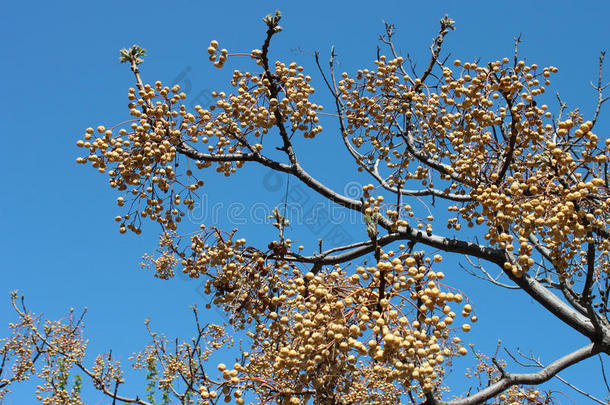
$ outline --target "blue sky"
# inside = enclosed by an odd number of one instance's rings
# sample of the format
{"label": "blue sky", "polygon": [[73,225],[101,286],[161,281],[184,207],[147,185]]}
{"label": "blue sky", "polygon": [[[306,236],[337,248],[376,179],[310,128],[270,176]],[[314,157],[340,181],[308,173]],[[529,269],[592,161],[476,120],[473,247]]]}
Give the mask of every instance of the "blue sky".
{"label": "blue sky", "polygon": [[[477,1],[295,2],[210,2],[181,0],[136,2],[6,2],[0,15],[1,76],[4,96],[0,98],[0,182],[1,254],[0,325],[15,320],[9,301],[9,291],[18,290],[26,296],[30,308],[52,319],[66,315],[70,307],[87,308],[86,329],[91,354],[111,349],[124,359],[148,342],[143,321],[150,317],[154,328],[171,336],[187,337],[191,329],[188,304],[206,302],[200,294],[200,283],[178,277],[170,281],[160,281],[138,266],[142,254],[155,250],[157,228],[148,223],[141,236],[119,235],[113,217],[120,212],[114,204],[116,197],[103,176],[74,162],[80,152],[75,144],[88,126],[109,125],[128,119],[126,90],[134,84],[130,70],[118,62],[118,49],[138,43],[150,53],[142,67],[144,81],[180,82],[194,96],[204,97],[208,90],[226,90],[233,67],[247,67],[248,59],[231,59],[221,72],[208,63],[206,49],[213,38],[232,53],[261,47],[265,30],[260,17],[279,8],[283,13],[283,31],[272,43],[271,58],[302,64],[314,80],[320,103],[329,103],[321,78],[313,66],[313,51],[326,55],[332,44],[339,55],[339,71],[353,72],[356,68],[372,66],[384,20],[396,24],[399,50],[424,66],[440,18],[447,13],[456,21],[456,31],[449,34],[444,48],[453,58],[491,60],[513,55],[513,37],[522,33],[521,55],[529,62],[560,67],[552,86],[573,107],[578,107],[589,118],[596,98],[588,82],[596,79],[599,52],[608,48],[610,3],[603,1],[524,1],[502,2]],[[545,362],[587,343],[555,321],[519,293],[500,292],[475,279],[461,275],[456,258],[445,262],[445,273],[455,273],[455,283],[471,296],[481,320],[469,337],[482,351],[493,352],[498,336],[512,349],[533,350]],[[229,229],[236,223],[226,215],[233,201],[248,206],[263,201],[272,206],[284,197],[281,191],[265,182],[266,170],[253,167],[228,181],[206,172],[205,203],[192,220],[215,221]],[[361,181],[340,145],[336,130],[331,126],[313,141],[300,142],[302,161],[307,170],[341,191],[352,181]],[[597,358],[562,374],[569,381],[602,397],[601,383]],[[254,242],[263,242],[262,232],[271,232],[272,227],[254,224],[240,227],[243,236]],[[17,387],[6,404],[32,403],[32,386]],[[311,248],[322,231],[305,229],[294,234]],[[604,112],[596,129],[599,137],[606,137],[609,123]],[[565,390],[576,403],[587,403],[585,398],[555,382],[551,387]],[[365,237],[362,229],[345,225],[348,232],[357,240]],[[88,393],[87,403],[105,403],[97,393]],[[455,394],[467,389],[456,376]],[[314,204],[313,192],[305,192],[308,203]],[[284,187],[285,178],[273,179]],[[135,385],[126,394],[137,393]]]}

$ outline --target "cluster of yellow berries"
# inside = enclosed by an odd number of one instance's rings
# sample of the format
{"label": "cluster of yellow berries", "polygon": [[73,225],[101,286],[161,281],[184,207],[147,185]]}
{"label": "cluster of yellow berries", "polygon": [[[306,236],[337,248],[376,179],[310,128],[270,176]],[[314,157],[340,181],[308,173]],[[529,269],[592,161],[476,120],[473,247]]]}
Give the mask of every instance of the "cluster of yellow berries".
{"label": "cluster of yellow berries", "polygon": [[[261,362],[273,364],[273,381],[293,381],[297,385],[283,388],[298,392],[313,388],[317,392],[334,392],[357,374],[366,372],[369,380],[383,379],[387,384],[395,380],[406,390],[421,388],[425,393],[438,385],[445,360],[459,354],[465,355],[467,350],[459,345],[460,339],[453,334],[456,315],[449,304],[462,302],[463,298],[460,294],[443,291],[443,273],[431,271],[430,266],[432,260],[419,254],[414,255],[389,253],[382,254],[380,263],[373,267],[359,266],[351,276],[338,265],[316,275],[310,272],[303,277],[288,279],[272,303],[278,308],[266,315],[272,320],[271,324],[259,324],[255,333],[250,334],[255,343],[253,350]],[[380,277],[385,278],[389,286],[382,298],[379,294]],[[355,394],[355,390],[349,389],[342,393],[346,401]],[[471,306],[466,305],[461,313],[470,317]],[[462,324],[460,330],[470,331],[470,324]]]}
{"label": "cluster of yellow berries", "polygon": [[228,55],[228,51],[226,49],[218,50],[218,43],[216,40],[212,40],[207,50],[209,55],[209,60],[213,62],[215,67],[219,68],[223,67]]}
{"label": "cluster of yellow berries", "polygon": [[[159,82],[129,90],[131,120],[118,129],[89,128],[77,145],[90,152],[76,162],[89,164],[109,177],[110,186],[122,192],[116,204],[129,207],[128,213],[116,217],[121,232],[140,232],[140,220],[147,217],[163,226],[159,255],[144,257],[159,278],[171,278],[177,265],[192,278],[206,277],[204,292],[213,296],[213,303],[227,313],[233,327],[246,328],[252,341],[250,351],[231,369],[219,364],[223,383],[200,385],[199,394],[202,403],[215,403],[218,397],[244,404],[244,390],[252,391],[261,398],[289,404],[305,403],[315,391],[316,404],[328,401],[394,403],[407,392],[421,397],[439,387],[451,357],[468,354],[456,333],[469,331],[476,320],[471,304],[462,304],[464,297],[444,284],[444,273],[431,270],[443,257],[408,252],[402,244],[398,252],[377,250],[375,265],[305,266],[293,251],[290,239],[271,242],[265,252],[246,245],[245,240],[202,225],[202,232],[190,235],[186,249],[175,231],[188,209],[194,209],[195,193],[203,184],[191,171],[216,165],[216,171],[228,177],[244,164],[244,156],[262,158],[263,136],[274,128],[313,138],[322,131],[319,117],[322,106],[311,101],[314,90],[302,66],[277,62],[269,68],[262,50],[253,50],[249,55],[266,70],[257,73],[234,70],[231,83],[235,93],[213,92],[214,104],[188,112],[182,103],[186,96],[177,85],[170,88]],[[603,145],[592,131],[593,123],[575,114],[555,124],[546,104],[539,106],[535,98],[545,93],[555,67],[543,68],[520,61],[511,66],[507,58],[484,65],[456,60],[453,69],[444,66],[432,86],[402,72],[403,59],[380,56],[375,68],[358,70],[353,79],[345,72],[337,87],[341,106],[338,113],[346,131],[342,134],[362,171],[370,172],[394,188],[428,189],[462,203],[450,206],[449,229],[460,230],[462,220],[469,226],[486,225],[488,242],[509,253],[505,268],[518,277],[534,265],[536,239],[544,246],[563,280],[580,274],[588,256],[581,247],[609,223],[610,198],[603,172],[610,146],[610,140]],[[417,218],[411,205],[387,204],[370,183],[363,187],[362,208],[371,240],[377,238],[377,224],[384,214],[394,232],[411,225],[431,234],[434,217]],[[512,388],[499,397],[504,403],[539,400],[539,392]],[[188,374],[184,347],[182,359],[174,358],[161,384],[168,387],[178,374]],[[208,49],[210,62],[221,69],[230,54],[212,40]],[[601,240],[596,263],[609,272],[610,240]],[[455,307],[459,305],[467,322],[458,325]],[[187,156],[187,168],[180,168],[178,155]]]}
{"label": "cluster of yellow berries", "polygon": [[[534,245],[530,235],[535,235],[546,247],[555,267],[560,270],[560,277],[568,278],[579,272],[586,260],[587,255],[581,252],[581,245],[587,243],[593,231],[605,228],[609,218],[610,201],[602,169],[608,150],[606,145],[600,148],[597,144],[597,137],[590,132],[591,122],[576,124],[570,119],[559,123],[555,141],[547,138],[546,142],[531,146],[528,156],[520,160],[511,174],[497,184],[481,185],[473,189],[473,194],[482,207],[476,221],[490,226],[487,238],[491,243],[509,251],[516,251],[516,263],[506,263],[517,276],[534,265],[532,255]],[[609,272],[608,257],[610,241],[602,237],[599,241],[599,249],[601,253],[600,266],[605,272]],[[567,145],[571,136],[586,141],[580,150],[568,150],[558,147],[559,143]],[[510,235],[509,231],[517,236]]]}
{"label": "cluster of yellow berries", "polygon": [[154,87],[146,85],[136,93],[135,89],[130,89],[128,93],[130,113],[135,118],[129,125],[130,131],[122,127],[117,133],[100,125],[96,130],[88,127],[83,140],[77,141],[77,146],[88,149],[90,154],[87,158],[77,158],[78,163],[89,163],[100,172],[108,174],[110,187],[125,193],[116,199],[119,206],[129,205],[128,214],[114,218],[120,223],[120,230],[123,234],[128,229],[140,234],[140,219],[148,217],[170,231],[175,230],[185,214],[181,206],[192,209],[194,203],[193,192],[203,185],[203,181],[195,178],[189,169],[183,174],[178,172],[177,147],[183,140],[182,135],[188,128],[188,123],[194,122],[194,116],[185,112],[184,105],[176,106],[185,96],[177,85],[170,89],[157,82]]}
{"label": "cluster of yellow berries", "polygon": [[[309,98],[315,90],[308,84],[311,78],[302,74],[303,68],[294,62],[287,66],[278,61],[275,66],[274,77],[277,86],[282,89],[282,99],[269,97],[270,80],[263,75],[235,70],[231,83],[238,90],[237,94],[213,93],[219,100],[210,110],[221,109],[214,121],[208,122],[204,128],[209,136],[216,131],[222,131],[223,135],[229,139],[243,138],[252,133],[256,139],[278,124],[278,120],[290,124],[290,130],[303,132],[304,137],[312,138],[322,130],[316,111],[322,110],[323,106],[309,102]],[[263,146],[256,144],[253,149],[260,151]]]}
{"label": "cluster of yellow berries", "polygon": [[[538,105],[535,99],[545,92],[551,74],[557,72],[556,67],[542,68],[519,61],[511,67],[507,58],[482,66],[457,60],[453,64],[461,70],[457,78],[451,68],[445,67],[436,87],[426,87],[416,79],[398,73],[403,58],[388,60],[382,56],[375,62],[376,70],[360,69],[353,79],[345,72],[338,88],[345,107],[346,132],[358,153],[355,158],[363,171],[375,172],[380,161],[392,171],[386,178],[390,186],[408,187],[413,179],[426,188],[438,188],[444,193],[464,197],[463,205],[448,207],[458,215],[448,220],[448,228],[461,229],[460,220],[465,220],[468,226],[484,224],[490,228],[486,236],[490,243],[515,254],[514,260],[505,264],[517,277],[534,265],[532,235],[536,236],[549,250],[554,264],[565,278],[579,272],[587,256],[581,254],[581,247],[594,229],[603,229],[608,220],[609,197],[602,168],[607,160],[609,144],[600,145],[598,137],[591,132],[592,122],[584,122],[577,113],[554,125],[547,105]],[[609,240],[600,241],[601,266],[608,271]],[[404,225],[403,213],[391,210],[386,213],[397,225]],[[430,232],[432,225],[419,223]]]}
{"label": "cluster of yellow berries", "polygon": [[[233,235],[225,235],[213,228],[204,228],[200,234],[192,236],[190,248],[179,252],[185,272],[193,277],[207,276],[205,292],[214,296],[214,304],[227,312],[233,325],[240,328],[252,326],[247,333],[253,341],[246,363],[226,373],[234,389],[255,376],[274,382],[269,385],[254,384],[251,388],[264,397],[274,391],[295,393],[294,398],[301,398],[308,391],[335,393],[339,391],[345,398],[355,400],[360,391],[352,389],[354,383],[365,385],[375,381],[380,397],[398,395],[411,389],[422,394],[439,385],[447,359],[467,353],[455,331],[469,332],[470,323],[458,324],[452,306],[462,303],[463,295],[450,291],[443,283],[444,273],[431,270],[432,263],[442,261],[440,254],[428,259],[420,252],[409,254],[401,244],[398,251],[380,252],[380,261],[373,267],[358,266],[353,271],[335,264],[315,274],[297,266],[291,259],[291,241],[271,242],[269,252],[262,252],[246,246],[245,239],[233,239]],[[462,306],[461,315],[475,322],[471,304]],[[204,390],[202,396],[213,395]],[[387,285],[381,293],[381,284]]]}
{"label": "cluster of yellow berries", "polygon": [[[194,192],[203,185],[203,180],[197,178],[189,167],[185,170],[179,169],[177,154],[187,154],[187,149],[199,156],[215,156],[245,153],[260,154],[262,149],[262,136],[279,123],[288,126],[287,130],[303,132],[304,137],[312,138],[322,130],[317,112],[324,107],[308,101],[314,90],[309,83],[311,78],[302,73],[303,67],[293,62],[287,66],[277,61],[272,79],[279,90],[277,97],[270,97],[270,79],[263,74],[235,71],[231,83],[237,90],[236,94],[212,92],[216,102],[206,108],[196,105],[194,114],[187,111],[183,101],[186,97],[177,84],[170,88],[157,81],[153,86],[139,83],[138,90],[131,88],[128,94],[130,114],[134,119],[122,124],[120,129],[88,128],[83,139],[76,144],[89,151],[89,156],[76,158],[78,163],[89,163],[101,172],[109,175],[110,186],[124,192],[117,200],[119,207],[128,204],[129,212],[116,218],[122,233],[128,230],[140,233],[141,218],[147,217],[157,222],[167,231],[175,231],[185,214],[184,208],[192,210],[196,196]],[[216,171],[228,176],[244,165],[240,159],[203,159],[193,162],[198,169],[210,167],[214,160],[218,160]],[[222,67],[228,55],[225,49],[218,51],[218,41],[212,41],[208,50],[217,67]],[[260,51],[254,50],[251,55],[260,61]],[[200,153],[198,146],[203,143],[208,149]]]}

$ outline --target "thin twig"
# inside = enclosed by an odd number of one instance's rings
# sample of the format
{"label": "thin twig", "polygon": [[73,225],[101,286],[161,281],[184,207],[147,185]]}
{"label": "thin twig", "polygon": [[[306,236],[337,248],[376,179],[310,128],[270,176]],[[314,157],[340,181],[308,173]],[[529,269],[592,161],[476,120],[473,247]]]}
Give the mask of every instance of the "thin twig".
{"label": "thin twig", "polygon": [[603,360],[601,355],[598,355],[598,357],[600,361],[601,370],[604,382],[607,389],[608,393],[610,393],[610,387],[607,380],[604,368]]}
{"label": "thin twig", "polygon": [[592,128],[593,128],[598,118],[601,108],[602,104],[610,98],[610,97],[603,97],[603,90],[610,85],[610,82],[602,86],[603,64],[605,56],[605,51],[602,51],[599,58],[599,62],[598,81],[596,86],[591,83],[592,87],[597,91],[598,96],[598,100],[592,122],[593,123]]}

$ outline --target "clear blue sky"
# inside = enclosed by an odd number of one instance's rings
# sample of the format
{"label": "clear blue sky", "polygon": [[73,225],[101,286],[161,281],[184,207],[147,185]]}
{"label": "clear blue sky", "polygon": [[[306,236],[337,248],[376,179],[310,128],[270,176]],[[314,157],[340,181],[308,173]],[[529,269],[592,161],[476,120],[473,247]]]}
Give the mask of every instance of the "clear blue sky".
{"label": "clear blue sky", "polygon": [[[596,98],[588,82],[596,79],[599,51],[608,49],[610,5],[608,1],[523,1],[501,2],[480,1],[292,2],[210,2],[182,0],[136,2],[28,1],[4,3],[0,19],[1,76],[4,90],[0,102],[0,183],[1,255],[0,326],[16,320],[9,305],[9,290],[24,292],[30,308],[52,319],[66,315],[70,307],[87,308],[86,329],[91,354],[110,350],[124,359],[148,342],[143,321],[150,316],[154,329],[185,338],[191,330],[188,304],[205,302],[199,293],[201,283],[178,278],[165,282],[153,278],[150,272],[139,269],[140,256],[155,249],[157,228],[149,223],[140,237],[119,235],[113,217],[119,212],[114,203],[116,196],[103,176],[74,162],[80,152],[75,144],[87,127],[122,122],[128,115],[126,92],[134,84],[128,67],[118,63],[118,49],[138,43],[150,52],[142,69],[145,81],[180,82],[195,95],[213,89],[226,90],[232,66],[244,66],[245,60],[228,61],[226,69],[218,72],[207,60],[206,48],[213,38],[232,53],[261,47],[265,29],[260,17],[278,8],[283,11],[283,31],[272,44],[271,58],[302,64],[313,78],[321,104],[329,101],[319,75],[313,68],[313,52],[320,49],[324,56],[333,44],[339,55],[339,71],[353,72],[357,67],[372,67],[383,19],[396,25],[399,49],[424,65],[440,18],[447,13],[456,21],[456,31],[450,34],[444,47],[454,58],[492,60],[513,54],[513,37],[522,33],[521,53],[529,62],[560,67],[552,87],[589,118]],[[519,294],[485,290],[492,287],[469,277],[454,275],[455,282],[472,297],[481,321],[469,337],[482,351],[493,351],[498,336],[511,349],[533,350],[545,363],[586,343]],[[227,216],[229,202],[276,204],[284,195],[263,181],[266,170],[252,168],[228,182],[207,173],[204,200],[208,202],[193,220],[214,221],[210,213],[215,202],[223,202],[217,222],[229,230],[233,226]],[[315,141],[301,142],[304,167],[340,190],[357,177],[331,125]],[[603,397],[599,376],[599,363],[596,358],[561,374],[583,389]],[[17,387],[5,404],[33,403],[32,386]],[[270,226],[253,225],[241,227],[243,236],[254,242],[264,240],[250,233],[271,230]],[[315,241],[322,231],[306,229],[296,234],[304,243]],[[576,403],[589,403],[582,396],[556,383],[549,386],[566,391]],[[605,111],[595,132],[606,138],[609,125]],[[105,404],[100,394],[88,392],[85,402]],[[461,272],[456,260],[446,262],[446,274]],[[468,388],[460,378],[456,378],[453,392],[457,395]],[[355,240],[365,237],[361,230],[350,233]],[[132,385],[125,394],[144,393]]]}

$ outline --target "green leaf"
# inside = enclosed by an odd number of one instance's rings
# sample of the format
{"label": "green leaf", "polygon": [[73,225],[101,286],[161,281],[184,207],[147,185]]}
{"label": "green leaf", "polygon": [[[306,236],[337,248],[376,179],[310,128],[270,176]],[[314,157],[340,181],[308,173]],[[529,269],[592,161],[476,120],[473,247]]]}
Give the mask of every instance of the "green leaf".
{"label": "green leaf", "polygon": [[135,44],[128,49],[124,48],[120,50],[120,57],[119,59],[121,63],[134,63],[137,65],[144,63],[142,57],[146,56],[146,49],[142,48]]}

